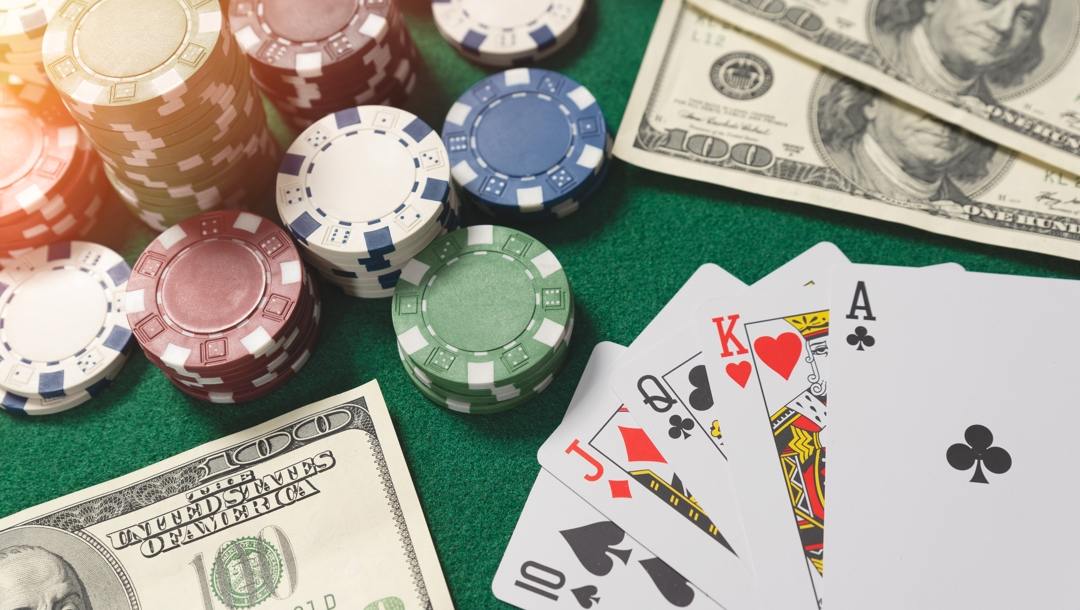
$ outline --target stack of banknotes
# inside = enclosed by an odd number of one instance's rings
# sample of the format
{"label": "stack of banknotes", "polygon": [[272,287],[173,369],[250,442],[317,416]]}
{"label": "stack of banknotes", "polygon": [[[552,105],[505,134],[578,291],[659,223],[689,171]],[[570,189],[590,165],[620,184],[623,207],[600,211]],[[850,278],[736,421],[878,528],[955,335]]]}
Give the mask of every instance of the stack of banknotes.
{"label": "stack of banknotes", "polygon": [[980,242],[1080,260],[1080,68],[1080,4],[1074,0],[769,0],[665,0],[614,147],[618,157],[641,167],[758,194],[860,214]]}

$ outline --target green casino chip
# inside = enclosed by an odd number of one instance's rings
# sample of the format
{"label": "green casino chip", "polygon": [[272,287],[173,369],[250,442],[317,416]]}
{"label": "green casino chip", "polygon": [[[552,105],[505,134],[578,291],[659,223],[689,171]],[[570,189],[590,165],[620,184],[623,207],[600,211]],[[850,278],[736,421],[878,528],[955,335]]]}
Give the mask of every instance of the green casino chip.
{"label": "green casino chip", "polygon": [[574,308],[569,283],[560,262],[546,246],[523,232],[485,224],[459,230],[435,240],[403,269],[392,302],[392,315],[399,346],[419,370],[440,387],[464,391],[491,390],[529,376],[551,361],[566,332]]}
{"label": "green casino chip", "polygon": [[515,380],[512,384],[499,386],[492,389],[468,391],[464,392],[443,387],[432,380],[422,371],[418,371],[415,365],[399,346],[398,351],[399,357],[413,381],[439,397],[439,404],[445,405],[447,399],[471,405],[474,413],[478,409],[495,405],[521,397],[534,395],[550,381],[550,377],[564,365],[569,349],[569,343],[573,328],[574,322],[572,317],[565,335],[556,348],[552,358],[542,366],[535,367],[527,377]]}

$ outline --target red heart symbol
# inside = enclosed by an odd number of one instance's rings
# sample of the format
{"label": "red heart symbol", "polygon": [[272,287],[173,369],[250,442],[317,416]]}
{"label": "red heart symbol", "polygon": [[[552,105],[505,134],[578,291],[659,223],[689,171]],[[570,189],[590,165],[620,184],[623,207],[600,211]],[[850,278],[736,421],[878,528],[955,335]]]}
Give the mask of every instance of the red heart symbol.
{"label": "red heart symbol", "polygon": [[775,338],[767,336],[759,337],[754,343],[754,349],[764,363],[786,380],[788,380],[802,353],[803,342],[799,335],[791,332],[785,332]]}
{"label": "red heart symbol", "polygon": [[725,369],[728,376],[740,386],[745,388],[752,371],[752,367],[750,361],[744,361],[737,363],[731,363],[727,364]]}

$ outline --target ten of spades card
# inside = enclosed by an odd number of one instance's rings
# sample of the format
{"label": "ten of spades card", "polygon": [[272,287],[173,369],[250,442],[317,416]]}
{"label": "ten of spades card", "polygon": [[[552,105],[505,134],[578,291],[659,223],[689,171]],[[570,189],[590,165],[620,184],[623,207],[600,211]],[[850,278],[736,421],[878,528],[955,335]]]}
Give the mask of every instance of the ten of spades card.
{"label": "ten of spades card", "polygon": [[542,468],[535,481],[491,586],[496,597],[522,608],[607,609],[646,608],[660,610],[664,608],[688,608],[692,610],[721,610],[719,606],[664,562],[649,552],[614,523],[593,508]]}

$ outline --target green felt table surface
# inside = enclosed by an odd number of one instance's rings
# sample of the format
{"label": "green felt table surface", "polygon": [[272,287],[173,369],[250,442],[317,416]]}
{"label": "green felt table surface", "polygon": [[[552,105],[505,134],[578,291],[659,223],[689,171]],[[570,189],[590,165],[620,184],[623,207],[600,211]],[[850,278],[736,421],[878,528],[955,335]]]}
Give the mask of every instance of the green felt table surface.
{"label": "green felt table surface", "polygon": [[[1062,277],[1080,277],[1080,263],[975,244],[891,224],[660,175],[616,161],[605,185],[577,214],[563,221],[525,228],[555,251],[571,278],[579,309],[569,362],[548,391],[532,403],[500,416],[473,417],[447,412],[426,401],[411,385],[397,357],[388,301],[351,300],[324,284],[322,335],[311,361],[296,378],[270,397],[242,406],[214,406],[185,398],[139,353],[132,357],[117,382],[102,397],[72,412],[42,419],[0,418],[0,515],[5,515],[129,472],[376,378],[381,383],[455,601],[461,609],[502,607],[490,592],[491,581],[538,468],[535,451],[559,422],[593,346],[601,339],[628,344],[699,265],[713,261],[749,283],[823,239],[837,244],[853,261],[921,266],[953,260],[975,271]],[[621,119],[660,4],[659,0],[591,0],[577,39],[542,66],[561,71],[591,88],[614,130]],[[404,2],[408,24],[425,60],[410,108],[438,129],[454,99],[488,72],[467,62],[442,40],[432,21],[426,0]],[[131,263],[154,234],[130,219],[122,207],[113,206],[107,223],[93,237],[122,251]]]}

